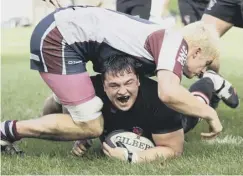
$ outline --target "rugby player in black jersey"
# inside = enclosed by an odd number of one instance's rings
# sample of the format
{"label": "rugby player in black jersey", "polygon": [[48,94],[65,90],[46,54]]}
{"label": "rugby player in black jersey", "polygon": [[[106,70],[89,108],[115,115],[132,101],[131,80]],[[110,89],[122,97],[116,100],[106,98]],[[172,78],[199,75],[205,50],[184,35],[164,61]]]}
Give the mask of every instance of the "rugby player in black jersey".
{"label": "rugby player in black jersey", "polygon": [[[92,76],[91,79],[98,97],[100,97],[104,104],[102,109],[102,113],[104,117],[104,132],[100,138],[103,143],[104,153],[111,157],[115,157],[123,160],[126,159],[123,147],[112,148],[104,142],[104,138],[112,132],[118,130],[123,130],[133,132],[139,135],[147,138],[154,142],[155,147],[142,151],[136,153],[136,156],[133,162],[137,162],[150,161],[155,159],[159,156],[165,158],[178,156],[183,152],[184,133],[186,133],[196,126],[200,119],[187,116],[179,113],[169,108],[163,103],[160,100],[157,95],[158,91],[157,82],[139,73],[141,69],[140,67],[140,63],[128,56],[118,55],[111,57],[105,61],[100,75]],[[219,97],[224,99],[229,95],[225,92],[228,92],[229,87],[221,88],[225,81],[220,75],[210,72],[205,73],[203,78],[195,82],[189,89],[191,93],[198,98],[198,100],[210,105],[210,101],[213,95],[219,96]],[[62,107],[56,96],[52,94],[46,101],[43,111],[44,114],[54,113],[58,113],[62,112]],[[89,140],[76,141],[72,151],[76,155],[81,156],[86,150],[86,144],[91,142]],[[226,103],[235,107],[238,105],[238,97],[234,95],[230,95],[227,99]]]}

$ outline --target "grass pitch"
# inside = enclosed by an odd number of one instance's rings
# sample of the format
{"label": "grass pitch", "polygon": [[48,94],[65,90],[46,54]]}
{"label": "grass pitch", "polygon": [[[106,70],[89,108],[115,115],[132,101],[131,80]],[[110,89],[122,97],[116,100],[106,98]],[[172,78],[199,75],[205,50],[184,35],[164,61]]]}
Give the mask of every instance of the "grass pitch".
{"label": "grass pitch", "polygon": [[[70,153],[72,142],[54,142],[32,139],[23,139],[19,146],[26,152],[25,157],[2,155],[1,160],[1,174],[15,174],[19,175],[28,174],[63,174],[89,175],[106,174],[112,175],[119,174],[129,174],[150,175],[155,174],[159,175],[164,174],[223,174],[227,175],[232,174],[243,174],[243,120],[242,118],[243,110],[242,106],[235,110],[228,108],[222,102],[217,111],[224,127],[224,131],[216,141],[204,142],[200,140],[200,132],[207,130],[207,125],[203,122],[195,129],[186,135],[187,141],[185,144],[184,154],[179,158],[166,161],[160,160],[151,163],[134,165],[127,163],[107,158],[100,152],[98,140],[87,154],[81,158],[74,157]],[[2,102],[1,121],[9,119],[16,119],[21,120],[33,118],[37,118],[40,114],[44,99],[50,94],[50,91],[41,79],[37,72],[29,69],[29,39],[33,28],[19,28],[17,29],[3,30],[1,44],[2,72],[1,76],[2,86],[1,93]],[[231,29],[222,39],[221,74],[232,82],[237,89],[242,101],[243,93],[243,32],[239,29]],[[183,83],[187,86],[193,82],[184,79]]]}

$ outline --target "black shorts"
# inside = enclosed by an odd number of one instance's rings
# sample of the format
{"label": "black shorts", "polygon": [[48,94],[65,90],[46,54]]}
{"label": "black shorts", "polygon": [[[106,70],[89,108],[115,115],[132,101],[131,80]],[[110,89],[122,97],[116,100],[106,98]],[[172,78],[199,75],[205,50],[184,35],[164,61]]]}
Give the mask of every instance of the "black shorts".
{"label": "black shorts", "polygon": [[216,0],[211,0],[208,6],[205,10],[205,14],[211,15],[222,20],[232,24],[237,27],[239,27],[243,28],[243,0],[220,0],[214,1]]}
{"label": "black shorts", "polygon": [[141,18],[148,20],[150,16],[151,4],[151,0],[117,0],[116,5],[117,11],[134,16],[139,16]]}
{"label": "black shorts", "polygon": [[182,125],[183,127],[184,133],[186,133],[190,131],[195,128],[195,127],[198,123],[200,119],[198,118],[188,116],[181,114]]}
{"label": "black shorts", "polygon": [[182,21],[184,25],[188,25],[189,24],[200,20],[205,10],[208,5],[209,0],[179,0],[179,8],[181,16]]}

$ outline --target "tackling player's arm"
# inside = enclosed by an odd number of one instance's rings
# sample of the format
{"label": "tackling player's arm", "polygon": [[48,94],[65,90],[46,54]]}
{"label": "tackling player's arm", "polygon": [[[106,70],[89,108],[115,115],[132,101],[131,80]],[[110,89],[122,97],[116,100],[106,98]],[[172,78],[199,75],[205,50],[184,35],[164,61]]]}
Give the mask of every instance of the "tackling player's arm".
{"label": "tackling player's arm", "polygon": [[182,86],[180,84],[180,80],[177,75],[176,76],[173,72],[166,70],[161,70],[157,72],[158,82],[158,90],[159,98],[169,107],[177,111],[178,112],[194,117],[201,118],[207,120],[207,121],[212,129],[212,132],[206,134],[202,134],[204,137],[205,135],[208,137],[217,135],[218,133],[222,131],[222,126],[220,122],[217,114],[215,110],[209,106],[199,101],[186,89]]}
{"label": "tackling player's arm", "polygon": [[210,107],[203,103],[199,101],[185,88],[181,85],[180,86],[180,81],[179,77],[172,72],[168,70],[159,70],[157,74],[158,80],[158,94],[160,99],[168,106],[176,111],[181,113],[199,118],[206,119],[217,116],[216,112]]}

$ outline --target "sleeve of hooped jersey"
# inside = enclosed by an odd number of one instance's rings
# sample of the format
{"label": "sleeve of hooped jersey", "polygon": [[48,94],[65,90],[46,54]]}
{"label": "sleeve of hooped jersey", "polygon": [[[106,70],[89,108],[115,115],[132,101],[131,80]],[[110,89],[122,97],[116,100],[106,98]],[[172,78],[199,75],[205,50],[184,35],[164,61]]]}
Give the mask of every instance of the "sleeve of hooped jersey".
{"label": "sleeve of hooped jersey", "polygon": [[187,43],[179,33],[172,32],[166,31],[164,35],[158,58],[155,58],[156,66],[157,64],[156,70],[167,70],[171,71],[175,74],[181,79],[182,78],[183,70],[183,66],[185,65],[187,57],[188,51],[188,47]]}

